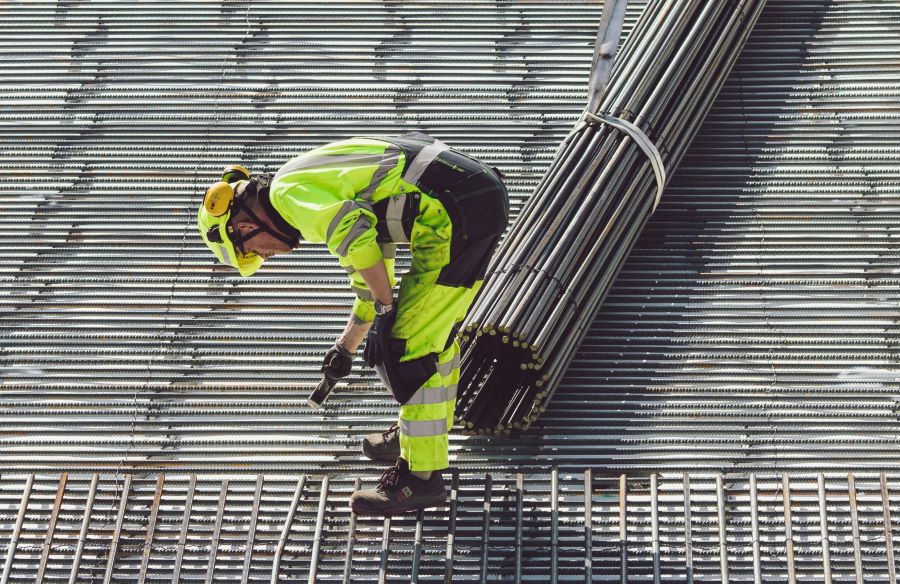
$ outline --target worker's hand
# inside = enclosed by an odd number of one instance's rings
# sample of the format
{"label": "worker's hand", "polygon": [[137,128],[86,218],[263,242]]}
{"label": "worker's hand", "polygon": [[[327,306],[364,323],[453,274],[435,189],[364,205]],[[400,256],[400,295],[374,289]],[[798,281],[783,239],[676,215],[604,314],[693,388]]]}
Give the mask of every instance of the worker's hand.
{"label": "worker's hand", "polygon": [[383,364],[389,357],[387,350],[387,345],[393,325],[396,319],[396,304],[390,304],[390,309],[381,314],[377,314],[366,338],[366,343],[363,356],[366,364],[370,367],[374,367]]}
{"label": "worker's hand", "polygon": [[353,354],[337,343],[325,355],[321,369],[322,373],[328,378],[332,380],[338,380],[348,375],[352,369]]}

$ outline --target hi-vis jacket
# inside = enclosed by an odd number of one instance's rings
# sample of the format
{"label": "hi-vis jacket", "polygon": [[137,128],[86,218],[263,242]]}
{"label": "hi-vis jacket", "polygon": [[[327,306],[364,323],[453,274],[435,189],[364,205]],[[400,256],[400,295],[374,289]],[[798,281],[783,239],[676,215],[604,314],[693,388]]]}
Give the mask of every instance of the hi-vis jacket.
{"label": "hi-vis jacket", "polygon": [[359,320],[370,321],[374,316],[370,295],[361,279],[351,275],[384,260],[390,261],[389,276],[393,285],[393,256],[384,257],[385,243],[409,243],[416,217],[432,215],[442,221],[432,223],[431,228],[445,231],[446,240],[450,239],[451,224],[441,202],[418,188],[417,183],[425,170],[441,152],[448,150],[448,145],[419,133],[429,141],[399,138],[355,138],[329,144],[308,152],[289,161],[276,172],[270,188],[270,199],[273,206],[286,221],[299,230],[303,240],[314,243],[324,243],[350,274],[354,290],[358,297],[353,311]]}

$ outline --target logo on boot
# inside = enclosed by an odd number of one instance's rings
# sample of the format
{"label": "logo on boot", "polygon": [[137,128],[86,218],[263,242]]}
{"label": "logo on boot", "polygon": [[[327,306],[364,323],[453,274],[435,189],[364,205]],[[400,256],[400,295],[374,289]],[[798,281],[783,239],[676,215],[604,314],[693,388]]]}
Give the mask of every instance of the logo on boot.
{"label": "logo on boot", "polygon": [[396,492],[395,497],[399,503],[409,498],[413,495],[412,489],[408,486],[404,486],[403,488]]}

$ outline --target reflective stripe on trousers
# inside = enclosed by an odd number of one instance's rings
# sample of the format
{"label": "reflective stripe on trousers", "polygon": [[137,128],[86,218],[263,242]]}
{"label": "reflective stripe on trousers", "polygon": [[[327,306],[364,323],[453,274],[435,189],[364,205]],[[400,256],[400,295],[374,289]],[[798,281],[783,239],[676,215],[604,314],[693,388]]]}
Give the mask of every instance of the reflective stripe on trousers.
{"label": "reflective stripe on trousers", "polygon": [[448,448],[449,444],[448,435],[454,421],[457,385],[459,377],[459,347],[455,340],[448,349],[438,355],[439,371],[426,382],[400,410],[400,435],[401,457],[408,462],[410,469],[416,471],[442,470],[449,466]]}

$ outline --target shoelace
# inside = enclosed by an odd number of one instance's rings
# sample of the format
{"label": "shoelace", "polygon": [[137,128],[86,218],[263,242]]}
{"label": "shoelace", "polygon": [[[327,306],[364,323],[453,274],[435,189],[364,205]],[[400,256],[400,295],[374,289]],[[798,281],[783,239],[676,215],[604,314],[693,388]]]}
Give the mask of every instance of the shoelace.
{"label": "shoelace", "polygon": [[382,438],[387,441],[391,435],[395,433],[399,432],[399,424],[394,422],[389,429],[382,433]]}
{"label": "shoelace", "polygon": [[396,466],[394,466],[387,469],[380,478],[377,486],[377,490],[384,492],[390,491],[392,489],[396,486],[402,474],[400,468]]}

